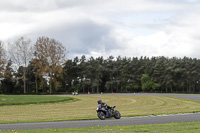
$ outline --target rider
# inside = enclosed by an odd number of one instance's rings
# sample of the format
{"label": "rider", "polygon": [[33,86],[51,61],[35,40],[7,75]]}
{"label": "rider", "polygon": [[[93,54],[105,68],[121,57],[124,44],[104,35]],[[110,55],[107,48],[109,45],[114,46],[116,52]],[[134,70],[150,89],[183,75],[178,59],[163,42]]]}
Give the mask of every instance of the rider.
{"label": "rider", "polygon": [[106,103],[104,101],[103,103],[101,99],[100,99],[96,102],[98,103],[98,107],[103,110],[105,110],[106,114],[106,117],[108,117],[108,107]]}

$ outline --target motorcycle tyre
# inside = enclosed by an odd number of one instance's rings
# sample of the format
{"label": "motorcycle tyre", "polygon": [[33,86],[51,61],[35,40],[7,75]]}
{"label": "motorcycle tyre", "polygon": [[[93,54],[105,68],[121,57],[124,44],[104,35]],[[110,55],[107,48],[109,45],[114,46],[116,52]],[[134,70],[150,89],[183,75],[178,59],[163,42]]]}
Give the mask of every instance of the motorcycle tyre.
{"label": "motorcycle tyre", "polygon": [[106,116],[104,112],[100,111],[101,112],[97,112],[97,116],[100,118],[98,119],[105,120]]}
{"label": "motorcycle tyre", "polygon": [[121,117],[121,116],[120,112],[115,110],[115,113],[114,118],[116,119],[120,119]]}

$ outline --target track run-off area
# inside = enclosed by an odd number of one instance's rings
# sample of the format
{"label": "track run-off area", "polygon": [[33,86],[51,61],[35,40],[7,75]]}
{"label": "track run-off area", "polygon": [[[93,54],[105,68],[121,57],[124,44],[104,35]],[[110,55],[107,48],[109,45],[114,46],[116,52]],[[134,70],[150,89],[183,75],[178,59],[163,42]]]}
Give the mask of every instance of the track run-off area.
{"label": "track run-off area", "polygon": [[[69,121],[49,122],[42,122],[26,123],[22,123],[4,124],[0,124],[0,130],[18,130],[37,129],[44,129],[49,128],[53,129],[64,128],[86,127],[106,126],[114,126],[133,125],[137,125],[154,124],[173,123],[193,122],[200,121],[200,113],[178,113],[178,114],[158,115],[139,116],[137,117],[123,117],[122,115],[122,118],[118,120],[114,119],[100,120],[89,120]],[[120,95],[125,96],[123,95],[132,96],[145,96],[172,97],[185,99],[197,101],[200,101],[200,95],[196,95],[178,94],[146,94],[141,93],[131,94],[125,94],[119,93],[121,94],[113,94],[116,95]],[[103,94],[106,95],[111,95],[109,94]],[[98,95],[93,95],[96,96],[100,96]]]}

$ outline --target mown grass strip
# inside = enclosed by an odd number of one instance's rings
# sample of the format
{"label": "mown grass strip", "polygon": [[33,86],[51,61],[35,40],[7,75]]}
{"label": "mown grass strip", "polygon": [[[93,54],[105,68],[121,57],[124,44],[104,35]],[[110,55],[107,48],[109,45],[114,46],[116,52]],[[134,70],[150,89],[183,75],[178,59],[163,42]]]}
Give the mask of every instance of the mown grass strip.
{"label": "mown grass strip", "polygon": [[64,102],[69,101],[76,101],[77,99],[70,97],[64,97],[56,96],[40,95],[0,95],[0,106],[11,105],[20,105],[33,104],[50,103]]}
{"label": "mown grass strip", "polygon": [[10,133],[32,133],[52,133],[56,132],[68,133],[103,133],[101,132],[108,133],[106,132],[113,133],[136,133],[134,132],[141,133],[146,133],[144,132],[151,133],[192,133],[199,133],[200,131],[200,122],[190,122],[186,123],[178,123],[160,124],[142,125],[123,126],[115,126],[107,127],[109,126],[101,127],[97,126],[97,127],[76,128],[55,129],[44,129],[26,130],[19,130],[3,131],[1,132]]}

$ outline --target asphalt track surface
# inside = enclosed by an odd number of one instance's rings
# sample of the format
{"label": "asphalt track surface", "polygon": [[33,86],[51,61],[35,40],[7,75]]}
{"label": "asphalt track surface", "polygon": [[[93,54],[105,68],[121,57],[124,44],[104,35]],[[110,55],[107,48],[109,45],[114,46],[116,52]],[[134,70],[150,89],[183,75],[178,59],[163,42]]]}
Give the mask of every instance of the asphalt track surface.
{"label": "asphalt track surface", "polygon": [[163,94],[149,93],[134,93],[136,94],[132,93],[120,93],[117,95],[127,95],[142,96],[163,96],[167,97],[165,96],[169,97],[173,97],[185,99],[197,101],[200,101],[200,95],[186,94],[169,94],[171,93]]}
{"label": "asphalt track surface", "polygon": [[[49,122],[29,123],[24,123],[4,124],[0,124],[0,130],[19,130],[38,129],[44,129],[51,128],[49,129],[68,128],[72,128],[79,127],[77,128],[86,127],[106,126],[113,126],[132,125],[136,125],[155,124],[174,123],[193,122],[200,121],[200,113],[189,113],[185,114],[180,114],[162,115],[154,116],[134,117],[130,117],[122,118],[118,120],[117,119],[97,120],[91,120],[71,121],[53,122]],[[119,95],[127,95],[146,96],[168,96],[181,98],[193,100],[200,101],[200,95],[193,95],[175,94],[116,94]]]}

